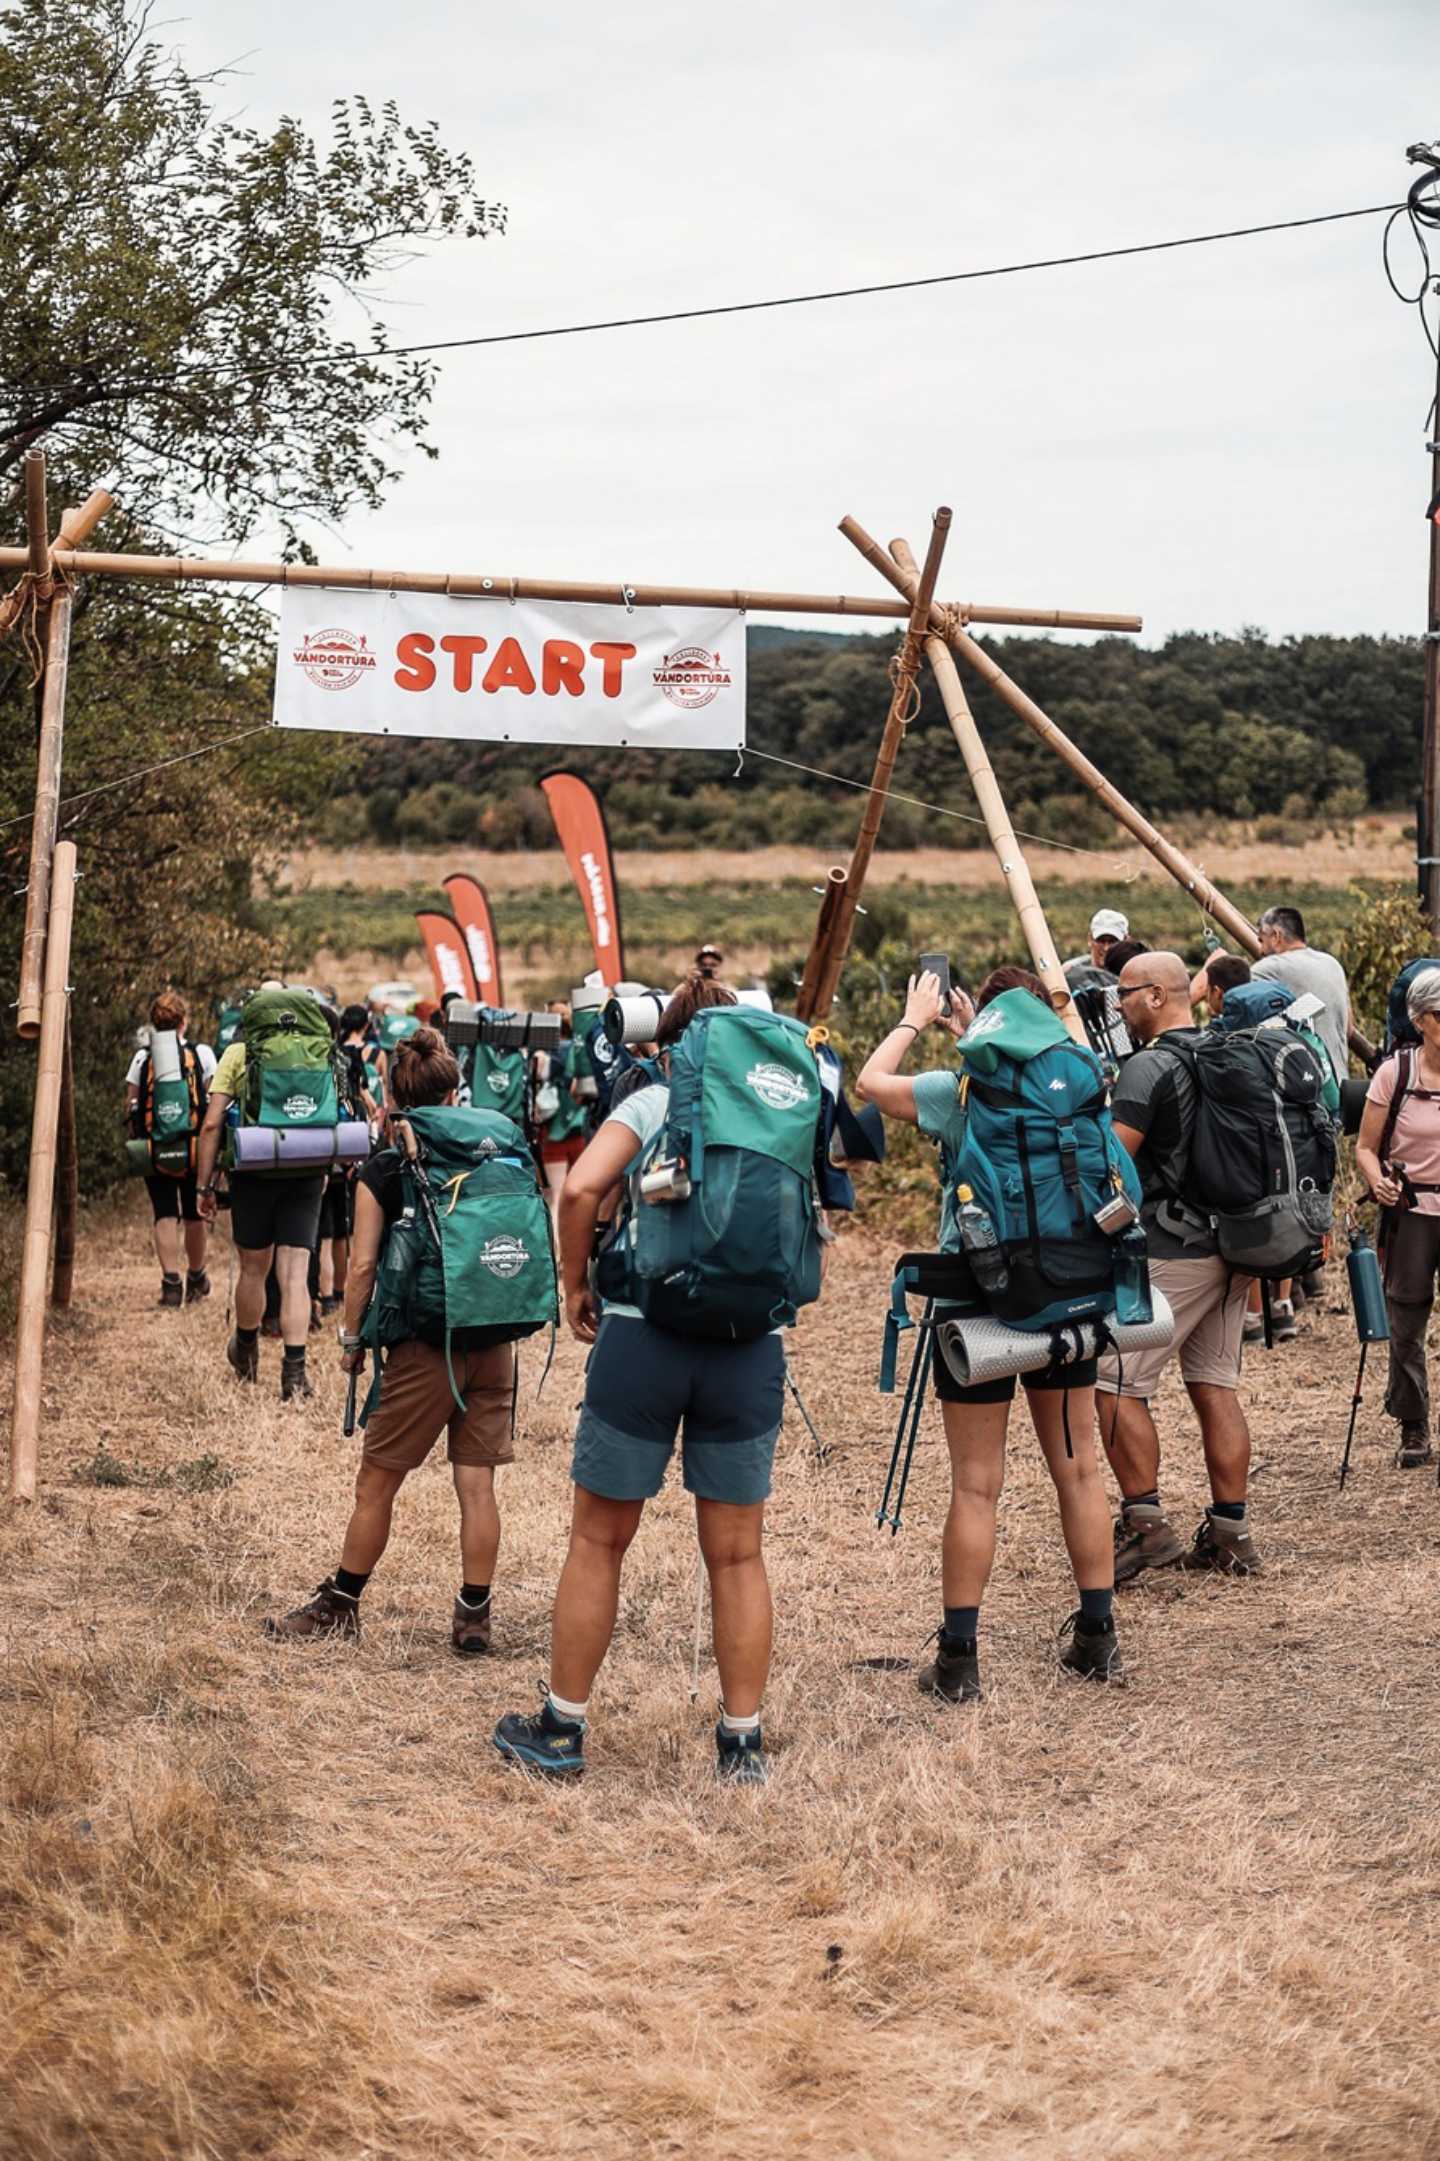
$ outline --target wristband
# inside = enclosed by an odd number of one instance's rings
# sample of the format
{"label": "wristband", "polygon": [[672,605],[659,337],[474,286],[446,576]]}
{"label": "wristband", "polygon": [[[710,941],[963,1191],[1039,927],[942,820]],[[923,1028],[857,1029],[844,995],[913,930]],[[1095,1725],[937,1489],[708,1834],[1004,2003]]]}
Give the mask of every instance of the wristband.
{"label": "wristband", "polygon": [[197,1190],[200,1195],[209,1196],[214,1195],[217,1190],[217,1182],[213,1180],[208,1183],[199,1186]]}
{"label": "wristband", "polygon": [[911,1023],[903,1019],[900,1023],[896,1024],[896,1031],[891,1032],[898,1032],[898,1028],[910,1028],[917,1036],[922,1031],[919,1024]]}
{"label": "wristband", "polygon": [[339,1331],[339,1340],[341,1349],[348,1353],[363,1348],[363,1338],[357,1333],[350,1333],[342,1326]]}

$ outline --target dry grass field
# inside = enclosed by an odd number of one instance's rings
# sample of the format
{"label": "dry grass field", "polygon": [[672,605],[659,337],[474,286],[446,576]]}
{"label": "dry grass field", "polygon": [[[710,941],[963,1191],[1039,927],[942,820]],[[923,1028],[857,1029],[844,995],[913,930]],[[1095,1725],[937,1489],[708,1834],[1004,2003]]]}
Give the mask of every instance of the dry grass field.
{"label": "dry grass field", "polygon": [[[581,1365],[567,1344],[537,1405],[538,1354],[527,1358],[521,1459],[504,1480],[496,1656],[475,1671],[448,1651],[455,1515],[446,1473],[433,1462],[405,1490],[358,1649],[269,1647],[258,1620],[309,1591],[334,1562],[353,1464],[327,1349],[315,1405],[281,1411],[272,1344],[260,1393],[241,1393],[224,1370],[225,1250],[208,1307],[160,1313],[141,1219],[126,1210],[87,1218],[76,1307],[57,1330],[47,1373],[43,1498],[0,1523],[4,1639],[0,1861],[0,2153],[28,2161],[398,2161],[768,2155],[850,2161],[1289,2157],[1387,2161],[1440,2155],[1436,1548],[1440,1498],[1430,1477],[1392,1472],[1373,1381],[1351,1489],[1333,1487],[1355,1353],[1348,1316],[1312,1314],[1297,1345],[1251,1358],[1265,1578],[1245,1586],[1165,1575],[1124,1596],[1121,1626],[1136,1685],[1103,1695],[1057,1677],[1052,1637],[1070,1602],[1047,1484],[1021,1411],[984,1639],[988,1701],[962,1713],[922,1703],[909,1670],[936,1615],[942,1465],[932,1409],[898,1540],[872,1525],[893,1415],[873,1389],[888,1252],[855,1233],[794,1345],[796,1373],[833,1453],[817,1466],[798,1420],[787,1423],[768,1534],[780,1623],[767,1723],[775,1776],[763,1792],[719,1792],[710,1779],[713,1668],[689,1700],[695,1552],[681,1494],[668,1491],[632,1549],[615,1651],[596,1692],[590,1772],[577,1790],[547,1791],[499,1763],[487,1739],[497,1712],[535,1700],[567,1510],[567,1442]],[[1202,1489],[1189,1421],[1167,1393],[1168,1494],[1189,1525]]]}

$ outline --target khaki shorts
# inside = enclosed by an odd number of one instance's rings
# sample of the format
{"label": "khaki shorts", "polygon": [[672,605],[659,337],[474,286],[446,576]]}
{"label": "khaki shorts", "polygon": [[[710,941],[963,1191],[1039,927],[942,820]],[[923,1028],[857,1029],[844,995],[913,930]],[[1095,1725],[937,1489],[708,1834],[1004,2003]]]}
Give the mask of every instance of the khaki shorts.
{"label": "khaki shorts", "polygon": [[514,1347],[509,1342],[470,1352],[452,1351],[454,1381],[467,1407],[461,1412],[452,1393],[444,1350],[413,1340],[394,1346],[387,1355],[379,1399],[366,1424],[362,1459],[393,1471],[411,1471],[423,1462],[443,1432],[448,1431],[448,1457],[455,1464],[496,1466],[514,1461],[512,1426]]}
{"label": "khaki shorts", "polygon": [[1166,1366],[1178,1354],[1183,1382],[1237,1389],[1242,1363],[1243,1327],[1251,1279],[1235,1275],[1219,1257],[1205,1258],[1151,1259],[1150,1282],[1169,1302],[1175,1321],[1175,1334],[1169,1347],[1133,1352],[1120,1359],[1112,1349],[1099,1360],[1097,1391],[1146,1401],[1154,1395]]}

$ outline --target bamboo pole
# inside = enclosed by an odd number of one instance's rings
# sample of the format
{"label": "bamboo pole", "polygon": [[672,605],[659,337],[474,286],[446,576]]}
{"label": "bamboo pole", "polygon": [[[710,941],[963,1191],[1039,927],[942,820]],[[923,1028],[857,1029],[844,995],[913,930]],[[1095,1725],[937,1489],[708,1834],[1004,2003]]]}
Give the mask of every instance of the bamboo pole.
{"label": "bamboo pole", "polygon": [[17,1351],[10,1449],[11,1493],[14,1500],[33,1500],[36,1489],[44,1336],[55,1185],[57,1132],[68,1009],[68,978],[77,850],[71,841],[59,841],[54,852],[53,893],[45,955],[43,1010],[31,1139],[17,1327]]}
{"label": "bamboo pole", "polygon": [[[81,506],[67,509],[62,515],[51,558],[56,550],[76,549],[92,533],[101,520],[114,506],[115,497],[107,484],[93,491]],[[27,576],[0,602],[0,639],[7,634],[21,613],[34,586]]]}
{"label": "bamboo pole", "polygon": [[64,1030],[57,1134],[55,1231],[51,1302],[55,1308],[68,1308],[72,1300],[78,1207],[78,1157],[75,1109],[71,1016],[67,999]]}
{"label": "bamboo pole", "polygon": [[35,800],[18,996],[17,1029],[22,1039],[33,1040],[41,1031],[42,971],[46,949],[52,858],[55,851],[63,746],[64,713],[73,597],[68,587],[57,591],[49,604],[35,791]]}
{"label": "bamboo pole", "polygon": [[25,508],[27,535],[26,569],[33,580],[47,583],[51,575],[46,486],[46,464],[44,450],[32,446],[24,455]]}
{"label": "bamboo pole", "polygon": [[807,1021],[824,1017],[824,1010],[817,1011],[819,986],[825,958],[847,884],[848,872],[844,866],[831,866],[823,892],[815,935],[808,955],[796,1004],[796,1017]]}
{"label": "bamboo pole", "polygon": [[[301,587],[447,594],[496,600],[532,599],[595,604],[626,602],[637,607],[698,607],[764,613],[794,613],[895,619],[909,616],[909,605],[844,595],[590,582],[573,582],[451,572],[430,572],[105,553],[59,548],[51,552],[54,567],[70,575],[126,576],[148,581],[256,583]],[[964,603],[959,610],[965,619],[989,625],[1128,632],[1143,628],[1140,616]],[[24,570],[29,559],[25,548],[0,548],[0,569]]]}
{"label": "bamboo pole", "polygon": [[[932,631],[923,644],[960,750],[1035,968],[1071,1038],[1082,1045],[1087,1041],[1023,852],[1013,830],[1004,800],[946,642]],[[920,590],[920,572],[904,540],[891,543],[902,589],[914,601]]]}
{"label": "bamboo pole", "polygon": [[[892,775],[914,697],[923,635],[927,626],[952,515],[947,505],[935,512],[925,563],[907,624],[904,643],[892,666],[894,671],[892,696],[845,885],[828,927],[818,922],[811,956],[816,963],[813,1007],[796,1007],[801,1019],[824,1020],[831,1009],[851,940],[854,918],[876,843]],[[810,981],[811,963],[807,962],[805,980]]]}

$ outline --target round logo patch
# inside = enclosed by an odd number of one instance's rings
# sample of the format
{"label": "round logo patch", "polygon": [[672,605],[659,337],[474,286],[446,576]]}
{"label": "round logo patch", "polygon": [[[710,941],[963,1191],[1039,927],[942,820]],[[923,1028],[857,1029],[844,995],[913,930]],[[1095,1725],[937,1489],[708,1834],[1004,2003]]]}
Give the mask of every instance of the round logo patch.
{"label": "round logo patch", "polygon": [[509,1092],[511,1084],[510,1076],[501,1069],[494,1069],[488,1075],[488,1084],[495,1094],[502,1097]]}
{"label": "round logo patch", "polygon": [[783,1066],[769,1062],[759,1062],[746,1074],[746,1083],[767,1105],[778,1110],[794,1109],[810,1099],[808,1087],[801,1077]]}
{"label": "round logo patch", "polygon": [[488,1240],[479,1256],[481,1265],[494,1275],[505,1280],[514,1279],[524,1268],[531,1257],[520,1239],[510,1234],[500,1234]]}
{"label": "round logo patch", "polygon": [[171,1100],[158,1105],[156,1114],[158,1123],[164,1126],[172,1126],[178,1124],[185,1116],[184,1106]]}
{"label": "round logo patch", "polygon": [[318,1100],[312,1096],[297,1092],[286,1098],[282,1107],[286,1117],[297,1120],[313,1117],[318,1108]]}
{"label": "round logo patch", "polygon": [[305,678],[323,690],[333,692],[350,688],[368,671],[377,667],[376,656],[368,649],[365,637],[337,626],[305,635],[301,647],[292,649],[293,662]]}
{"label": "round logo patch", "polygon": [[730,687],[732,678],[719,653],[698,646],[688,645],[676,649],[664,657],[660,667],[653,674],[653,683],[672,704],[684,710],[697,710],[710,704],[720,691]]}

